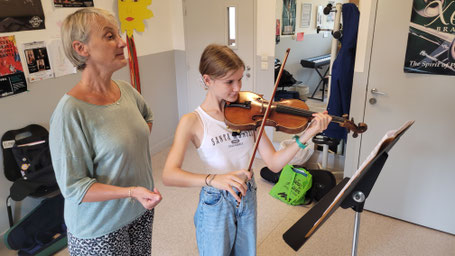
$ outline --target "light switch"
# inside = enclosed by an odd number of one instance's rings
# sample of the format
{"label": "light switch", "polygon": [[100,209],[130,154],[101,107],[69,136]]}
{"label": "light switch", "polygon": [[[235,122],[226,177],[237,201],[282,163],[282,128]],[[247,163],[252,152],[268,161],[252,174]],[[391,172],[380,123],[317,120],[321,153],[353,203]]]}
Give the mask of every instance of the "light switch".
{"label": "light switch", "polygon": [[268,62],[263,62],[265,61],[261,62],[261,70],[267,70],[268,68]]}

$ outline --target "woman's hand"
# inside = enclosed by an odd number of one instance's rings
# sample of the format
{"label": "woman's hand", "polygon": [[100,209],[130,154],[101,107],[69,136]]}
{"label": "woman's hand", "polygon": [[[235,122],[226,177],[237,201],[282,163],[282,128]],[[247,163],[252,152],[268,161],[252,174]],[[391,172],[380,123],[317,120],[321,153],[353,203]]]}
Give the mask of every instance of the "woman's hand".
{"label": "woman's hand", "polygon": [[139,201],[143,206],[145,208],[149,210],[153,209],[162,199],[162,197],[159,191],[155,188],[154,188],[153,192],[143,187],[135,187],[131,188],[131,197],[132,197]]}
{"label": "woman's hand", "polygon": [[210,185],[216,188],[228,191],[239,203],[241,200],[238,194],[234,191],[233,187],[237,189],[243,196],[245,196],[248,188],[246,182],[252,178],[253,173],[243,169],[241,170],[235,171],[225,174],[220,175],[220,174],[217,175],[211,180]]}
{"label": "woman's hand", "polygon": [[329,112],[325,111],[321,113],[314,113],[313,115],[313,119],[310,124],[305,133],[312,137],[319,133],[320,133],[326,129],[327,129],[328,124],[331,122],[332,118],[328,113]]}

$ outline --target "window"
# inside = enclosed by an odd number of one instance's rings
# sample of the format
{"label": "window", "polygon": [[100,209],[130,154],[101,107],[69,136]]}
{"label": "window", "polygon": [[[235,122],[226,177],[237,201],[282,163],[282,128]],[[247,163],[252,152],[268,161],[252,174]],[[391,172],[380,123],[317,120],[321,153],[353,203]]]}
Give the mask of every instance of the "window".
{"label": "window", "polygon": [[237,47],[237,43],[236,19],[236,7],[232,6],[228,6],[230,7],[227,7],[227,14],[228,23],[227,21],[228,27],[227,44],[229,47],[233,47],[235,48]]}

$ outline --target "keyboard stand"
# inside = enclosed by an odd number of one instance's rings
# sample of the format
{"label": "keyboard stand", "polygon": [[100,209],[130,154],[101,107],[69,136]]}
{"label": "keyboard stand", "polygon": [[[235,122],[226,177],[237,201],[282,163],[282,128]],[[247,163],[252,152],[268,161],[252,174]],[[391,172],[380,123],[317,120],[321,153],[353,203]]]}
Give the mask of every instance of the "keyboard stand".
{"label": "keyboard stand", "polygon": [[[323,66],[319,66],[321,67],[316,67],[314,68],[318,74],[320,78],[320,80],[317,86],[310,97],[308,98],[324,101],[325,92],[326,86],[328,82],[328,78],[326,78],[326,76],[329,70],[329,68],[327,68],[323,75],[321,74],[319,70],[321,68],[322,70]],[[320,98],[316,98],[314,97],[319,88],[319,87],[321,84],[322,82],[322,97]]]}

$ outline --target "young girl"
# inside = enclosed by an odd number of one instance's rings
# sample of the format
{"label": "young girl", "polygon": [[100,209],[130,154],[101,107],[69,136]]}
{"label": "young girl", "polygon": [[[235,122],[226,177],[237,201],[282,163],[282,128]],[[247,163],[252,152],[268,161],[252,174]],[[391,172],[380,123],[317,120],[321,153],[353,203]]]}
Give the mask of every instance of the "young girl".
{"label": "young girl", "polygon": [[[194,218],[197,242],[200,255],[256,255],[256,217],[257,213],[256,192],[256,186],[251,172],[246,170],[253,150],[255,135],[255,131],[243,131],[238,135],[233,135],[224,122],[223,108],[226,101],[231,102],[236,100],[242,85],[242,80],[244,69],[244,63],[231,49],[226,46],[212,44],[206,47],[201,57],[199,70],[207,90],[206,98],[196,110],[183,116],[180,121],[176,131],[174,141],[169,153],[163,172],[163,181],[165,185],[182,187],[201,186],[200,201]],[[260,155],[270,169],[276,172],[280,171],[295,155],[302,146],[316,134],[324,131],[332,118],[325,113],[314,114],[313,121],[304,134],[292,145],[276,152],[270,140],[264,133],[258,147]],[[206,166],[205,174],[197,174],[186,171],[181,168],[184,159],[185,151],[190,141],[195,146],[201,159]],[[242,197],[238,196],[239,191]]]}

